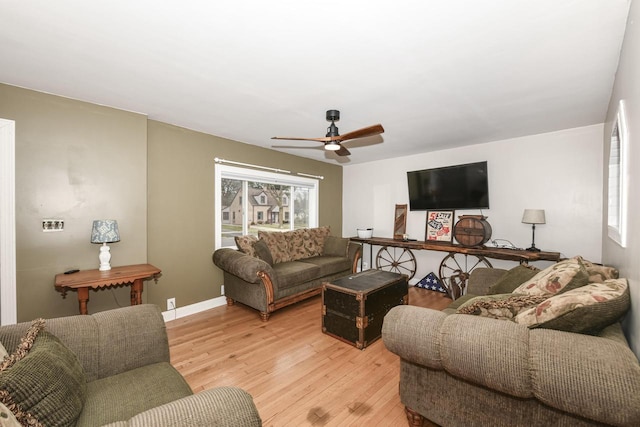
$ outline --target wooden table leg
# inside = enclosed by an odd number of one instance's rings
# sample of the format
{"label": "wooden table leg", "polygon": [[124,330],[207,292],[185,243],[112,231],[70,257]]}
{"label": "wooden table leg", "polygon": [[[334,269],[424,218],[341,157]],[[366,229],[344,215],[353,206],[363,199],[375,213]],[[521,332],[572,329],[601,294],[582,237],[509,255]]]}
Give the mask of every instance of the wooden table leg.
{"label": "wooden table leg", "polygon": [[142,304],[143,283],[144,283],[143,279],[136,279],[138,280],[134,280],[131,291],[131,305],[137,305]]}
{"label": "wooden table leg", "polygon": [[81,287],[83,288],[78,288],[77,290],[79,305],[80,314],[84,315],[88,315],[87,305],[89,298],[89,291],[88,287]]}

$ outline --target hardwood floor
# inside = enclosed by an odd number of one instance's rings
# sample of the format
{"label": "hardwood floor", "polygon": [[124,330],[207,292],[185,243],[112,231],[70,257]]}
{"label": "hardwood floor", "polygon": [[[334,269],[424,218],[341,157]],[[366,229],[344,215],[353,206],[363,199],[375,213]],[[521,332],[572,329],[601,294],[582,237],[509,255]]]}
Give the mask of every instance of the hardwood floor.
{"label": "hardwood floor", "polygon": [[[172,364],[180,371],[195,392],[219,386],[228,385],[243,388],[252,395],[265,426],[406,426],[407,422],[398,396],[399,358],[387,350],[379,339],[364,350],[359,350],[321,332],[321,300],[319,296],[277,311],[266,323],[261,321],[256,311],[239,304],[220,307],[167,323]],[[452,300],[440,293],[409,287],[409,304],[439,309],[447,307]]]}

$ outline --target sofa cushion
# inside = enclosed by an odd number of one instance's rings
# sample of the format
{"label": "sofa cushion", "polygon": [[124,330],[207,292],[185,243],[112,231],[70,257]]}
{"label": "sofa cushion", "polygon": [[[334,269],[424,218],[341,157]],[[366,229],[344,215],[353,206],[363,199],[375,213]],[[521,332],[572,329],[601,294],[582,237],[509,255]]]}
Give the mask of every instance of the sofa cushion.
{"label": "sofa cushion", "polygon": [[318,256],[324,254],[324,246],[325,238],[330,235],[330,227],[326,226],[308,229],[307,230],[308,240],[306,244],[308,257]]}
{"label": "sofa cushion", "polygon": [[518,287],[526,281],[532,278],[540,271],[537,267],[530,266],[519,265],[507,271],[504,275],[488,288],[488,294],[504,294],[513,292]]}
{"label": "sofa cushion", "polygon": [[253,248],[255,256],[260,259],[266,262],[271,266],[273,265],[273,258],[269,249],[265,241],[261,239],[253,243]]}
{"label": "sofa cushion", "polygon": [[547,299],[547,296],[506,293],[507,294],[496,294],[485,296],[476,297],[461,305],[456,312],[458,314],[467,314],[503,320],[512,320],[521,312]]}
{"label": "sofa cushion", "polygon": [[289,260],[293,261],[305,258],[309,256],[306,248],[306,244],[308,239],[308,234],[305,229],[299,229],[287,232],[286,233],[288,244],[288,248],[290,257]]}
{"label": "sofa cushion", "polygon": [[527,294],[532,295],[546,295],[550,296],[583,286],[588,283],[588,275],[580,257],[575,257],[558,262],[539,272],[533,277],[525,282],[514,290],[513,293]]}
{"label": "sofa cushion", "polygon": [[126,420],[142,412],[179,399],[192,394],[191,389],[180,373],[167,362],[162,362],[148,365],[94,381],[87,384],[87,398],[84,409],[75,427],[101,426],[115,421]]}
{"label": "sofa cushion", "polygon": [[343,257],[348,257],[348,251],[349,239],[336,237],[337,236],[326,236],[324,242],[323,255]]}
{"label": "sofa cushion", "polygon": [[74,425],[81,412],[85,401],[86,385],[85,374],[76,356],[54,335],[42,330],[44,323],[41,319],[32,324],[15,352],[4,360],[0,374],[0,401],[10,409],[21,423],[32,425],[60,426]]}
{"label": "sofa cushion", "polygon": [[0,341],[0,360],[4,359],[4,357],[8,355],[8,353],[2,343]]}
{"label": "sofa cushion", "polygon": [[253,246],[258,239],[258,237],[254,235],[244,235],[242,236],[235,236],[234,240],[235,240],[236,245],[240,251],[246,254],[251,256],[255,256]]}
{"label": "sofa cushion", "polygon": [[277,264],[274,264],[273,268],[276,279],[275,281],[280,289],[284,289],[296,286],[309,281],[322,277],[318,266],[310,263],[299,261],[289,261]]}
{"label": "sofa cushion", "polygon": [[259,231],[258,233],[259,239],[264,240],[268,247],[275,265],[283,262],[291,261],[291,256],[289,250],[289,246],[288,242],[289,236],[287,232],[271,232]]}
{"label": "sofa cushion", "polygon": [[352,268],[350,259],[342,257],[324,256],[317,256],[298,261],[301,262],[312,264],[319,267],[319,277],[322,277],[331,275],[346,271],[351,272]]}
{"label": "sofa cushion", "polygon": [[630,298],[627,279],[611,279],[603,283],[591,284],[551,297],[537,305],[518,314],[515,319],[516,323],[522,324],[532,328],[545,328],[580,333],[596,334],[609,325],[620,319],[630,307]]}

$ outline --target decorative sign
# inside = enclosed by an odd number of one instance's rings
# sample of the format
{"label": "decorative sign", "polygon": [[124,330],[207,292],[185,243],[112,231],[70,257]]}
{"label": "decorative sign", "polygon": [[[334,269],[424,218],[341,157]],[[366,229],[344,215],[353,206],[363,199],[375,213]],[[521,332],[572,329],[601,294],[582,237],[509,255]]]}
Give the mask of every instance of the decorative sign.
{"label": "decorative sign", "polygon": [[453,232],[454,210],[443,210],[441,211],[427,211],[426,226],[426,232],[425,241],[448,242],[452,242]]}

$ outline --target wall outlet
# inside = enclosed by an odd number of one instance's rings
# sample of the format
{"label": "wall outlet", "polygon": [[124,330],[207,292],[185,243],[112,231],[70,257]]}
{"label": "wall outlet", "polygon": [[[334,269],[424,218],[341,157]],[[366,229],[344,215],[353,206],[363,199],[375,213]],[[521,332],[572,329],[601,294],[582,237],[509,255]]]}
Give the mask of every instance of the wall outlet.
{"label": "wall outlet", "polygon": [[363,262],[362,267],[363,270],[367,270],[369,267],[368,262]]}
{"label": "wall outlet", "polygon": [[176,308],[175,298],[171,298],[167,299],[167,310],[175,310]]}
{"label": "wall outlet", "polygon": [[64,231],[64,220],[62,219],[42,219],[42,231],[45,232],[59,232]]}
{"label": "wall outlet", "polygon": [[221,285],[221,295],[224,295],[225,294],[224,285]]}

